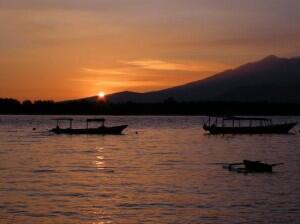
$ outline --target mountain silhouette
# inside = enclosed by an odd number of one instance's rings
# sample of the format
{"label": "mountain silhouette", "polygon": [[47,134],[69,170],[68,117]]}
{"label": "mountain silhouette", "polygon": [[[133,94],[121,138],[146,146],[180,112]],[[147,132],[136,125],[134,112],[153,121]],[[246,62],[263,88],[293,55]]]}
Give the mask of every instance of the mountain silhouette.
{"label": "mountain silhouette", "polygon": [[[290,58],[281,58],[271,55],[261,60],[243,65],[236,68],[224,71],[205,79],[166,89],[143,93],[139,93],[126,91],[108,95],[106,96],[107,102],[118,103],[127,102],[146,103],[163,102],[168,99],[179,101],[192,102],[205,102],[209,101],[214,102],[263,102],[286,103],[300,103],[300,57]],[[92,97],[90,99],[97,99]]]}

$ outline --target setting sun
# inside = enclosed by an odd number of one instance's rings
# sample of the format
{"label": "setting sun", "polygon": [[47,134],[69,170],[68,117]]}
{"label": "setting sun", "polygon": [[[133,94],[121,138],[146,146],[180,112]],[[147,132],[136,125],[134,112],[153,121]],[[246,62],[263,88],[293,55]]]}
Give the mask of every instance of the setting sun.
{"label": "setting sun", "polygon": [[104,98],[105,97],[105,93],[102,91],[98,93],[98,97],[100,98]]}

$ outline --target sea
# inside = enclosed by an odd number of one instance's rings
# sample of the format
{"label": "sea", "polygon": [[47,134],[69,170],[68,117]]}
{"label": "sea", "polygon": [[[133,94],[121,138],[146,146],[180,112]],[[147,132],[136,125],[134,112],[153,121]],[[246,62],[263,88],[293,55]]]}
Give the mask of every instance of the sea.
{"label": "sea", "polygon": [[[0,119],[0,223],[23,224],[71,224],[156,223],[189,224],[258,223],[300,223],[300,126],[296,126],[288,135],[210,135],[204,132],[202,126],[206,118],[201,116],[105,116],[107,126],[129,124],[123,135],[60,135],[52,134],[48,130],[56,126],[53,116],[22,116],[2,115]],[[235,173],[222,168],[225,163],[239,162],[245,159],[263,161],[269,163],[285,163],[275,167],[273,173]],[[98,116],[74,116],[73,127],[85,127],[85,119]],[[273,117],[274,122],[300,121],[300,117]],[[61,127],[69,125],[63,122]]]}

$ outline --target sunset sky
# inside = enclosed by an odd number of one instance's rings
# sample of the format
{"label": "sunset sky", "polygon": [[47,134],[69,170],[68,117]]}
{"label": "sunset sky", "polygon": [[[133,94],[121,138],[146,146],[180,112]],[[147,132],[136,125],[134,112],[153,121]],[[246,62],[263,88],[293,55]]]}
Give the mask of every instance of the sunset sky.
{"label": "sunset sky", "polygon": [[0,0],[0,97],[10,97],[22,100],[50,99],[59,100],[85,97],[95,95],[101,91],[108,93],[128,90],[141,92],[160,89],[204,78],[217,72],[273,54],[284,57],[300,56],[300,0],[253,0],[249,1],[237,0]]}

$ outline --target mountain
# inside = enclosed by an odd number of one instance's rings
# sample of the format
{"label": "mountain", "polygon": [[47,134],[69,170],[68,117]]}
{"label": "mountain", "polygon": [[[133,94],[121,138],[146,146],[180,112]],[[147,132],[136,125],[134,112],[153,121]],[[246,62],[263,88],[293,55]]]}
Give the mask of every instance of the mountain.
{"label": "mountain", "polygon": [[233,69],[224,71],[205,79],[166,89],[157,91],[143,93],[129,92],[128,91],[107,95],[107,101],[116,103],[123,102],[162,102],[169,98],[172,98],[177,101],[218,101],[227,102],[231,101],[246,102],[273,102],[300,103],[300,57],[290,58],[282,58],[272,55],[261,60],[243,65]]}

